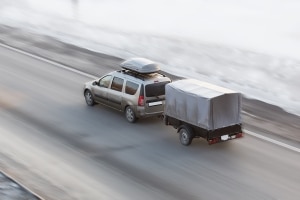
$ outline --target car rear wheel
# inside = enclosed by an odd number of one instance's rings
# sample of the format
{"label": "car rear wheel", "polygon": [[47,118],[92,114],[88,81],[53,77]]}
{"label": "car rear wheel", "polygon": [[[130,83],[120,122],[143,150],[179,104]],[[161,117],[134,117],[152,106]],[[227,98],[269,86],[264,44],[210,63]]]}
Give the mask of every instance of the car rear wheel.
{"label": "car rear wheel", "polygon": [[89,90],[86,90],[84,94],[87,105],[92,106],[95,104],[92,94]]}
{"label": "car rear wheel", "polygon": [[179,133],[179,137],[181,144],[185,146],[189,146],[191,143],[193,139],[193,133],[192,129],[187,126],[182,126],[184,127],[180,128]]}
{"label": "car rear wheel", "polygon": [[125,116],[128,122],[129,121],[131,123],[137,122],[136,121],[137,119],[135,114],[133,110],[130,106],[127,106],[125,110]]}

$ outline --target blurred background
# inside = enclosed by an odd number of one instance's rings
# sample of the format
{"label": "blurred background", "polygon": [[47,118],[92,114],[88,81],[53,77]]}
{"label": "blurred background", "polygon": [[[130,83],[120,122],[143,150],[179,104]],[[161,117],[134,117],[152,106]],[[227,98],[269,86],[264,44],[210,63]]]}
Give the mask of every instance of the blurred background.
{"label": "blurred background", "polygon": [[[22,187],[6,178],[5,174],[49,200],[104,199],[144,200],[163,199],[169,200],[196,199],[299,199],[300,167],[299,159],[300,101],[299,91],[300,57],[300,1],[294,0],[150,0],[0,0],[0,134],[0,170],[5,173],[0,177],[0,199],[6,199],[8,194],[19,195],[10,199],[27,199]],[[244,138],[209,146],[204,139],[195,139],[190,147],[185,147],[180,144],[174,128],[166,125],[158,118],[141,119],[135,124],[128,123],[122,113],[100,105],[92,107],[87,106],[82,91],[84,83],[113,70],[120,69],[119,62],[130,57],[144,57],[160,62],[163,71],[180,76],[194,78],[216,84],[242,92],[244,96],[242,117]]]}
{"label": "blurred background", "polygon": [[137,0],[54,0],[49,1],[27,0],[0,0],[0,23],[15,27],[20,27],[36,33],[48,35],[63,41],[96,51],[120,57],[125,59],[138,56],[150,58],[161,63],[164,70],[177,75],[196,78],[241,91],[246,97],[258,99],[281,107],[292,113],[300,115],[300,98],[297,91],[300,86],[299,76],[300,72],[300,18],[299,14],[300,2],[293,0],[255,0],[251,1],[243,0],[230,0],[225,2],[220,0],[162,0],[143,1]]}

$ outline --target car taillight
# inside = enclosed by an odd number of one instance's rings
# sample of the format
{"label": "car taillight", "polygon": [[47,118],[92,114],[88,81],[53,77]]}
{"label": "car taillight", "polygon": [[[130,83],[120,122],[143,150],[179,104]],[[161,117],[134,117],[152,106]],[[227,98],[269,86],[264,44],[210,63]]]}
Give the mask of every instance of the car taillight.
{"label": "car taillight", "polygon": [[139,96],[138,102],[138,106],[144,106],[144,96]]}
{"label": "car taillight", "polygon": [[243,137],[243,133],[238,133],[237,135],[236,133],[236,138],[238,138]]}

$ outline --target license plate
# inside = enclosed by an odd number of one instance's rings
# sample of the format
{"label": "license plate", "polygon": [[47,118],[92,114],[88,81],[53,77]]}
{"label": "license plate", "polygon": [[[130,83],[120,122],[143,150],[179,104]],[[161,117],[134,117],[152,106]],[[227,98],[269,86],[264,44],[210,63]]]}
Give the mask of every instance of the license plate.
{"label": "license plate", "polygon": [[223,140],[224,141],[229,139],[229,136],[227,135],[223,135],[222,137],[221,135],[221,140]]}
{"label": "license plate", "polygon": [[151,106],[162,105],[162,101],[158,101],[156,102],[152,102],[147,105]]}

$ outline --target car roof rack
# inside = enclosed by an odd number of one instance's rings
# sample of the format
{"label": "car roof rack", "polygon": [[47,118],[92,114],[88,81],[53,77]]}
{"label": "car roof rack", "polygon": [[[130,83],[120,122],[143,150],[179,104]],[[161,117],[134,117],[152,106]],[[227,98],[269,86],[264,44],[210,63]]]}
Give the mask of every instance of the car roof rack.
{"label": "car roof rack", "polygon": [[153,61],[143,58],[131,58],[121,63],[120,66],[124,69],[126,69],[132,71],[136,73],[143,74],[149,74],[156,73],[160,71],[160,68],[158,64]]}
{"label": "car roof rack", "polygon": [[159,75],[163,77],[165,77],[165,75],[160,73],[150,73],[144,74],[146,73],[142,74],[144,73],[138,73],[134,71],[125,69],[123,69],[118,72],[120,72],[131,76],[139,79],[144,80],[149,79],[155,76]]}

